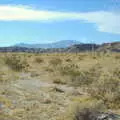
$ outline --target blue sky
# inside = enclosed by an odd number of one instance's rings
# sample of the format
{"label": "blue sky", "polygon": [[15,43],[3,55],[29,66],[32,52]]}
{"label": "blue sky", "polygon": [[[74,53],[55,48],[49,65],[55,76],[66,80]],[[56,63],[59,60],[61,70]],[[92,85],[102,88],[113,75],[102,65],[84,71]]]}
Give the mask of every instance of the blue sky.
{"label": "blue sky", "polygon": [[120,41],[120,0],[0,0],[0,46],[6,46],[13,45],[19,43],[43,43],[54,42],[62,40],[77,40],[83,42],[93,42],[98,43],[109,42]]}

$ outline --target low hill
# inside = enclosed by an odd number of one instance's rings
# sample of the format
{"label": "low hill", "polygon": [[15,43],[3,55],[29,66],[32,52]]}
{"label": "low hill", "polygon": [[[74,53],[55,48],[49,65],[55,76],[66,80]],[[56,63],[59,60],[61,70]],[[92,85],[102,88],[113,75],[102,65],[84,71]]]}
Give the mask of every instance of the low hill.
{"label": "low hill", "polygon": [[107,51],[120,52],[120,42],[114,42],[112,43],[105,43],[100,46],[97,51]]}
{"label": "low hill", "polygon": [[71,46],[67,48],[67,52],[83,52],[88,51],[97,50],[98,47],[99,49],[99,45],[95,44],[77,44],[72,46]]}

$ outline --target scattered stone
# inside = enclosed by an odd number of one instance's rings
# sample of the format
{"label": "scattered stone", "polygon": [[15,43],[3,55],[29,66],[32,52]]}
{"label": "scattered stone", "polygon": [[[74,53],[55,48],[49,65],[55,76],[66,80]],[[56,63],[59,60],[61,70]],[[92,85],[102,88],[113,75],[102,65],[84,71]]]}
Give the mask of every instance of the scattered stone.
{"label": "scattered stone", "polygon": [[56,87],[54,87],[54,90],[57,92],[64,93],[65,91],[63,89]]}

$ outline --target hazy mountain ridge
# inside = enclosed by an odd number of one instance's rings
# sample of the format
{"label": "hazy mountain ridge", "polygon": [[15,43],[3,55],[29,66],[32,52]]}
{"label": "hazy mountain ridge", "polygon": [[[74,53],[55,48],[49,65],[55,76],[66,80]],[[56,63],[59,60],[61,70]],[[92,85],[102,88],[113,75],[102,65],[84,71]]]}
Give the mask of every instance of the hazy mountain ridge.
{"label": "hazy mountain ridge", "polygon": [[102,51],[103,52],[111,51],[112,52],[120,52],[120,42],[114,42],[112,43],[106,43],[99,45],[100,44],[95,44],[89,43],[85,44],[79,43],[81,44],[74,44],[69,47],[61,48],[62,47],[58,48],[33,48],[21,47],[17,46],[7,47],[2,47],[0,48],[0,52],[24,52],[39,53],[47,53],[62,52],[79,52],[94,51],[92,50],[100,52]]}
{"label": "hazy mountain ridge", "polygon": [[51,48],[64,48],[69,47],[75,44],[80,44],[81,42],[73,40],[63,40],[61,41],[56,42],[52,43],[40,44],[29,44],[21,43],[14,46],[16,47],[20,47],[33,48],[46,48],[44,49]]}

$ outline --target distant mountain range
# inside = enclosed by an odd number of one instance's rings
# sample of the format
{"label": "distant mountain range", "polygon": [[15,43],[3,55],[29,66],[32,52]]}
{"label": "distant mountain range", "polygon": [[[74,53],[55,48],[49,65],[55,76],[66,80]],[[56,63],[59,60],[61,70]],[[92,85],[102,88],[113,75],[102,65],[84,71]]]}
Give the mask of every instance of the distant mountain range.
{"label": "distant mountain range", "polygon": [[46,48],[44,49],[49,48],[66,48],[71,46],[75,44],[80,44],[80,42],[79,41],[71,40],[61,40],[63,41],[54,42],[54,43],[40,44],[26,44],[24,43],[16,44],[15,47],[19,47],[32,48]]}
{"label": "distant mountain range", "polygon": [[106,43],[99,45],[101,44],[94,44],[90,43],[85,44],[75,41],[69,40],[71,41],[62,41],[54,43],[46,44],[38,44],[34,45],[24,44],[19,44],[14,46],[8,47],[0,47],[0,52],[22,52],[37,53],[50,53],[59,52],[57,53],[62,52],[81,52],[92,51],[105,52],[109,51],[114,52],[120,52],[120,42]]}

